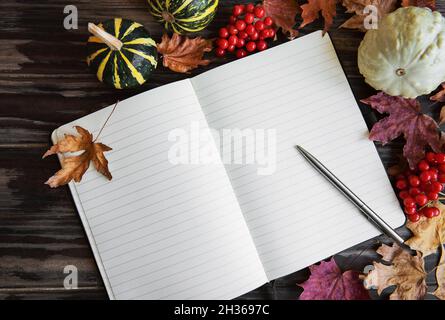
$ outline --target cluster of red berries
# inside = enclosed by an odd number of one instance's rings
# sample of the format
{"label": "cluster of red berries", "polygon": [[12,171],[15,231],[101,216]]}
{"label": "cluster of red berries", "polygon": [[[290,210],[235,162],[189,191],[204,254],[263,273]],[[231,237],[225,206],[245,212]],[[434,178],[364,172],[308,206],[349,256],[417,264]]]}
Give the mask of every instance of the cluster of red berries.
{"label": "cluster of red berries", "polygon": [[268,46],[265,40],[271,38],[275,38],[275,31],[272,26],[274,22],[271,17],[265,16],[265,9],[260,5],[255,5],[251,3],[244,5],[234,5],[232,15],[229,19],[229,24],[225,27],[219,29],[219,37],[216,41],[217,48],[215,50],[215,54],[220,57],[224,56],[227,52],[231,53],[235,53],[237,58],[242,58],[253,52],[266,50]]}
{"label": "cluster of red berries", "polygon": [[396,177],[396,188],[399,189],[399,198],[403,201],[404,209],[410,221],[417,222],[422,215],[428,218],[432,218],[440,215],[440,210],[432,205],[439,199],[439,193],[443,190],[445,181],[445,153],[438,153],[428,152],[423,160],[418,163],[416,170],[408,170],[403,174]]}

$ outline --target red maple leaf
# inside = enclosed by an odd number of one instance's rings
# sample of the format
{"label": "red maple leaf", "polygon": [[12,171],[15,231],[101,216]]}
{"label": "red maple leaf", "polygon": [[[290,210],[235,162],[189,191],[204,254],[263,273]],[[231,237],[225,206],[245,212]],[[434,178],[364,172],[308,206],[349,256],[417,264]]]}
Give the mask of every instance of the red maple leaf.
{"label": "red maple leaf", "polygon": [[388,113],[389,116],[381,120],[374,125],[369,136],[370,140],[380,142],[384,145],[402,135],[407,141],[402,152],[413,170],[417,164],[425,155],[425,149],[428,145],[436,152],[440,152],[441,147],[439,131],[437,123],[430,117],[422,113],[420,103],[415,99],[407,99],[400,97],[390,96],[382,92],[378,94],[361,101],[381,113]]}
{"label": "red maple leaf", "polygon": [[436,10],[436,0],[402,0],[402,6],[405,7],[412,6],[423,7],[427,7],[431,9],[432,10]]}
{"label": "red maple leaf", "polygon": [[304,290],[300,297],[300,300],[369,300],[369,292],[364,288],[363,283],[359,278],[359,273],[351,270],[342,273],[335,261],[333,257],[329,262],[322,261],[320,265],[316,265],[310,266],[311,275],[308,280],[301,284],[299,284]]}
{"label": "red maple leaf", "polygon": [[303,21],[299,28],[302,28],[307,25],[319,18],[319,14],[321,13],[325,21],[324,33],[326,33],[332,25],[334,21],[334,17],[336,16],[336,8],[337,0],[308,0],[308,3],[301,6],[302,12],[301,17],[302,15]]}

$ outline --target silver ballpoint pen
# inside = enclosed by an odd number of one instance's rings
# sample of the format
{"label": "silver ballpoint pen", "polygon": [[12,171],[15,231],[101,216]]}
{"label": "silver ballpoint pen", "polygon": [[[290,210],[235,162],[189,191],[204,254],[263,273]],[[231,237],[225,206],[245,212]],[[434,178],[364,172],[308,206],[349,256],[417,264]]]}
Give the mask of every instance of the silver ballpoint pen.
{"label": "silver ballpoint pen", "polygon": [[394,240],[398,244],[401,246],[404,246],[404,241],[402,237],[392,228],[376,213],[368,206],[353,192],[345,185],[330,171],[317,159],[311,154],[303,148],[297,144],[296,148],[309,163],[320,173],[348,199],[373,223],[385,234]]}

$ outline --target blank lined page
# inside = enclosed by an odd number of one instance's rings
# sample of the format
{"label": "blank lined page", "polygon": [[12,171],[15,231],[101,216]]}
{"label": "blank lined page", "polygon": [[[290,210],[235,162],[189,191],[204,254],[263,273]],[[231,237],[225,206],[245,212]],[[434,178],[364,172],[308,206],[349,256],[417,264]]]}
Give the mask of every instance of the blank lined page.
{"label": "blank lined page", "polygon": [[293,146],[300,144],[320,160],[385,220],[393,227],[398,227],[404,223],[404,217],[373,143],[368,140],[368,131],[328,35],[322,38],[320,31],[212,70],[194,78],[192,82],[210,127],[220,130],[229,128],[250,129],[271,129],[276,131],[276,170],[272,175],[258,175],[258,165],[225,165],[269,280],[273,279],[296,271],[381,233],[359,213],[357,209],[333,187],[298,154]]}
{"label": "blank lined page", "polygon": [[[70,187],[110,296],[117,299],[221,299],[234,298],[263,284],[267,279],[226,173],[223,164],[203,165],[174,165],[169,162],[168,153],[173,143],[168,140],[169,132],[178,128],[187,131],[193,121],[203,128],[208,127],[190,82],[186,80],[171,84],[139,95],[120,103],[98,140],[114,149],[106,154],[113,178],[110,182],[90,167],[80,183],[71,183]],[[113,107],[109,107],[60,128],[53,135],[54,140],[62,139],[64,133],[72,132],[75,124],[92,131],[95,137]]]}

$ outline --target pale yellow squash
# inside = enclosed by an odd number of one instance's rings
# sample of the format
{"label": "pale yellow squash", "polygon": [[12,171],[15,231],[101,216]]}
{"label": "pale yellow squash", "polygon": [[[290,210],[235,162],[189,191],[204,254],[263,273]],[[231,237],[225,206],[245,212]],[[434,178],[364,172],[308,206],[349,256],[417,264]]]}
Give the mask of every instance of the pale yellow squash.
{"label": "pale yellow squash", "polygon": [[433,12],[428,8],[408,7],[399,9],[383,18],[376,30],[368,30],[359,48],[358,61],[359,69],[368,84],[374,88],[393,96],[402,96],[406,98],[415,98],[421,95],[429,94],[445,81],[445,18],[438,12]]}

